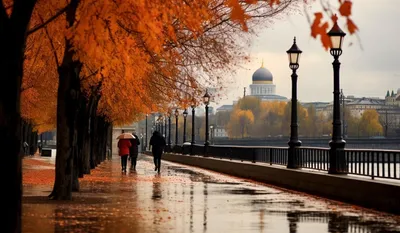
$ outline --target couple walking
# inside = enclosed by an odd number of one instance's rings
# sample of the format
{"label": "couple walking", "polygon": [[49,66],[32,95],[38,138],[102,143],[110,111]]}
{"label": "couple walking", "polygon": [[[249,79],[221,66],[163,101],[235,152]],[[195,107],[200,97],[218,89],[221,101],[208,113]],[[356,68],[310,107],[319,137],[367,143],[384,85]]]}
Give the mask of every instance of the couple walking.
{"label": "couple walking", "polygon": [[140,145],[140,141],[138,137],[135,133],[135,130],[132,134],[134,138],[126,139],[120,139],[118,142],[119,154],[121,158],[121,160],[122,172],[126,172],[128,156],[130,157],[131,163],[131,171],[135,171],[136,169],[137,160],[138,154],[138,146]]}

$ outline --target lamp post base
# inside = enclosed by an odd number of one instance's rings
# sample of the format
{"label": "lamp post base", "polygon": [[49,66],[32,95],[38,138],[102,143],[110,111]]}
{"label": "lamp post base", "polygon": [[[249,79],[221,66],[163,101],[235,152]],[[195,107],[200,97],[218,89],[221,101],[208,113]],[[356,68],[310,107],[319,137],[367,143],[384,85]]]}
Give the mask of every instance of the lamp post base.
{"label": "lamp post base", "polygon": [[329,143],[330,148],[329,155],[329,164],[330,166],[328,172],[330,174],[347,174],[348,172],[344,149],[345,147],[346,141],[342,139],[338,139],[336,140],[332,139]]}
{"label": "lamp post base", "polygon": [[191,142],[190,151],[190,155],[194,155],[194,148],[195,142],[193,141]]}
{"label": "lamp post base", "polygon": [[300,168],[301,161],[300,160],[300,155],[298,152],[299,150],[297,149],[301,146],[302,142],[300,140],[296,139],[291,139],[288,143],[289,147],[288,152],[288,161],[287,168],[294,169]]}

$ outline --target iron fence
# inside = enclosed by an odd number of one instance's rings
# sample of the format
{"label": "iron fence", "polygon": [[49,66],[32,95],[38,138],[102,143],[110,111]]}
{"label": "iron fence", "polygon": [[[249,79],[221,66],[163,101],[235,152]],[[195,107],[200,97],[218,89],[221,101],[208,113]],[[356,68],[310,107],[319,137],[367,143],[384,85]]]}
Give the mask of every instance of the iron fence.
{"label": "iron fence", "polygon": [[[338,161],[342,164],[336,164],[336,168],[345,173],[371,177],[373,180],[375,177],[393,179],[400,179],[400,150],[384,150],[362,149],[347,149],[337,152],[334,156],[344,156],[344,160],[330,160],[330,148],[308,147],[300,147],[296,149],[294,154],[295,158],[294,160],[297,167],[302,168],[325,171],[329,171],[331,161]],[[203,156],[231,160],[267,163],[271,165],[280,165],[287,166],[289,153],[288,147],[241,146],[217,145],[209,145],[206,150],[205,145],[196,145],[175,146],[173,152],[178,153]]]}
{"label": "iron fence", "polygon": [[346,161],[347,163],[348,173],[358,175],[369,176],[373,179],[376,177],[383,178],[396,179],[400,179],[400,151],[390,150],[371,150],[349,149],[345,151]]}

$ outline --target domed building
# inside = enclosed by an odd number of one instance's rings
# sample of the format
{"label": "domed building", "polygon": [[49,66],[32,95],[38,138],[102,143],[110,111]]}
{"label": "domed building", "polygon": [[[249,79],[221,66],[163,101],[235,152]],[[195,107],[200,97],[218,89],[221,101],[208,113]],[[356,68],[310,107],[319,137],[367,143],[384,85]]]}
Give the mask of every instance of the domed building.
{"label": "domed building", "polygon": [[252,76],[252,83],[250,86],[251,96],[254,96],[261,99],[263,101],[289,101],[286,97],[278,95],[276,95],[276,86],[273,82],[273,75],[268,69],[264,68],[263,63],[262,63],[261,67],[254,72]]}

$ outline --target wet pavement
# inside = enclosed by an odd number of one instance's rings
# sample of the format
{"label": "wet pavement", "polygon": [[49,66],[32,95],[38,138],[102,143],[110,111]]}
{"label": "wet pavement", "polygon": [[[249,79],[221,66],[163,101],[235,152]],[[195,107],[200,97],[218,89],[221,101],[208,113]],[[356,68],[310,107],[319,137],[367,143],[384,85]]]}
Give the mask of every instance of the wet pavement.
{"label": "wet pavement", "polygon": [[[103,163],[81,180],[81,191],[74,194],[73,201],[50,201],[45,197],[50,193],[52,185],[42,177],[38,183],[34,179],[39,176],[33,173],[24,178],[23,218],[23,232],[139,232],[143,233],[170,232],[271,232],[309,233],[340,232],[400,232],[400,217],[386,214],[275,187],[197,168],[163,161],[160,175],[155,172],[151,157],[141,155],[139,159],[136,172],[121,173],[120,164],[118,158]],[[39,161],[33,166],[24,166],[24,172],[36,172],[41,171],[45,174],[55,173],[51,165],[45,165],[46,159],[32,159]],[[28,179],[32,174],[34,178]]]}

